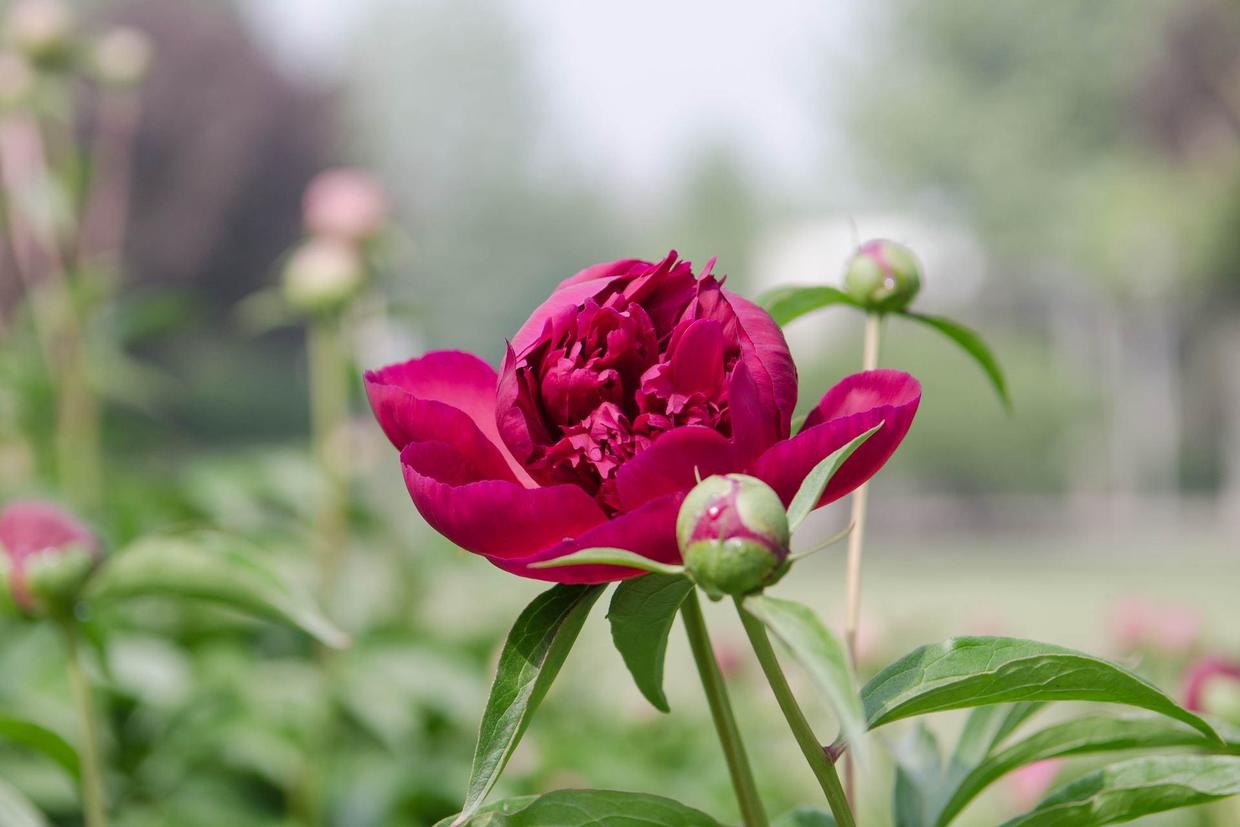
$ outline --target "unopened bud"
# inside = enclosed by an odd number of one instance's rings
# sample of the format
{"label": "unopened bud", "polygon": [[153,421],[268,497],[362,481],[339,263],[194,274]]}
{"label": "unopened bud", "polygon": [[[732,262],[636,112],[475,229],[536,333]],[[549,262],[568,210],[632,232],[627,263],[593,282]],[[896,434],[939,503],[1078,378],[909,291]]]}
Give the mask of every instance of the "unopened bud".
{"label": "unopened bud", "polygon": [[360,169],[341,168],[326,171],[315,177],[306,189],[303,200],[304,222],[309,233],[355,242],[366,241],[378,235],[387,222],[389,209],[387,196],[382,186],[374,176]]}
{"label": "unopened bud", "polygon": [[361,254],[352,244],[329,237],[316,237],[305,242],[290,257],[283,274],[283,290],[286,301],[299,312],[310,313],[329,311],[344,306],[358,291],[364,282],[366,266]]}
{"label": "unopened bud", "polygon": [[884,313],[902,310],[908,306],[920,290],[922,268],[913,252],[906,246],[887,240],[872,240],[861,245],[847,264],[844,277],[845,292],[869,311]]}
{"label": "unopened bud", "polygon": [[0,514],[0,581],[16,606],[29,617],[70,612],[86,581],[97,566],[102,556],[97,539],[85,526],[55,505],[43,501],[29,500],[10,503]]}
{"label": "unopened bud", "polygon": [[741,596],[757,591],[778,581],[786,571],[790,533],[785,509],[777,494],[761,480],[741,473],[706,478],[689,493],[679,511],[676,528],[678,542],[687,572],[711,599],[718,600],[724,595]]}
{"label": "unopened bud", "polygon": [[153,48],[149,37],[140,30],[125,26],[116,26],[101,36],[94,46],[93,55],[94,66],[100,80],[105,84],[119,88],[135,87],[145,76],[151,63]]}
{"label": "unopened bud", "polygon": [[9,9],[5,22],[5,36],[12,46],[23,53],[32,61],[42,66],[59,65],[67,61],[72,52],[75,22],[71,10],[59,0],[17,0]]}

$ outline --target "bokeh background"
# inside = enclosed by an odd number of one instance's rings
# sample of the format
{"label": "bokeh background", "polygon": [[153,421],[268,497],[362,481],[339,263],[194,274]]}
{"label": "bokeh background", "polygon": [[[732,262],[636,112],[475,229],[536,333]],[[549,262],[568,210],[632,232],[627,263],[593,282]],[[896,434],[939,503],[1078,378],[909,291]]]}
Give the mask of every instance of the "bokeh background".
{"label": "bokeh background", "polygon": [[[507,337],[556,283],[590,262],[679,251],[749,294],[788,283],[836,283],[856,242],[881,235],[912,245],[926,266],[920,306],[981,330],[1008,371],[1015,410],[1006,413],[974,365],[931,332],[890,323],[881,362],[920,377],[925,399],[905,446],[874,484],[865,580],[866,669],[949,633],[1003,633],[1081,646],[1142,668],[1174,691],[1183,665],[1202,652],[1240,653],[1240,8],[1227,0],[1063,3],[899,0],[854,4],[775,0],[758,5],[697,2],[560,3],[549,0],[142,0],[76,6],[89,25],[127,24],[150,34],[156,55],[140,97],[120,290],[92,329],[92,375],[103,400],[106,502],[90,515],[113,544],[167,526],[209,524],[248,533],[295,571],[314,505],[303,337],[298,327],[254,324],[251,297],[276,283],[289,250],[302,239],[301,192],[318,171],[343,164],[371,169],[390,194],[393,218],[348,343],[359,371],[440,347],[473,350],[495,364]],[[163,619],[169,635],[131,634],[112,647],[114,743],[128,794],[123,824],[425,824],[456,810],[495,653],[509,622],[539,587],[510,579],[436,539],[407,502],[396,459],[369,418],[354,382],[352,545],[329,611],[358,637],[331,692],[294,640],[272,630],[236,629],[188,611]],[[734,808],[680,635],[670,649],[671,718],[650,710],[629,683],[598,613],[503,782],[508,793],[584,784],[661,792],[731,818]],[[7,251],[0,258],[0,497],[56,492],[47,457],[49,392],[23,320],[22,292]],[[813,792],[727,613],[717,612],[718,647],[740,686],[740,715],[773,802],[789,805]],[[861,318],[833,308],[789,325],[806,403],[860,363]],[[55,660],[40,634],[6,626],[0,638],[0,703],[42,709],[35,685],[60,692]],[[842,619],[842,554],[825,552],[779,589]],[[0,769],[71,825],[72,794],[17,752],[0,751]],[[991,824],[1027,790],[1010,783],[974,807],[973,824]],[[842,504],[816,515],[808,536],[836,531],[847,518]],[[886,788],[866,783],[867,824],[883,824]]]}

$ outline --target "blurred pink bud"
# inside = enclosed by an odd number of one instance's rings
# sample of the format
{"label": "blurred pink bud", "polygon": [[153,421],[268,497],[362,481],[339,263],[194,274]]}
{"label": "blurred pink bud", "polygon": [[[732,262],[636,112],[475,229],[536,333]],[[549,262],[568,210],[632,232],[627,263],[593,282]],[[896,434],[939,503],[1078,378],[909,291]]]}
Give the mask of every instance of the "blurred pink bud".
{"label": "blurred pink bud", "polygon": [[745,661],[742,650],[729,640],[719,640],[714,643],[713,649],[721,673],[725,679],[733,679],[739,676],[745,667]]}
{"label": "blurred pink bud", "polygon": [[18,0],[9,9],[5,24],[5,36],[10,44],[38,62],[59,60],[69,53],[74,26],[74,19],[68,7],[58,0]]}
{"label": "blurred pink bud", "polygon": [[1204,700],[1208,685],[1219,678],[1240,682],[1240,663],[1229,661],[1217,656],[1206,656],[1195,663],[1186,671],[1183,693],[1183,705],[1189,710],[1199,713],[1204,712]]}
{"label": "blurred pink bud", "polygon": [[388,218],[389,206],[386,194],[381,184],[370,174],[360,169],[340,168],[323,172],[314,178],[306,189],[303,200],[304,219],[307,230],[313,234],[354,242],[369,240],[381,231]]}
{"label": "blurred pink bud", "polygon": [[1061,762],[1057,759],[1045,759],[1024,766],[1014,771],[1008,776],[1007,783],[1009,794],[1015,807],[1020,810],[1030,809],[1040,801],[1051,786],[1059,772]]}
{"label": "blurred pink bud", "polygon": [[1153,643],[1165,652],[1172,654],[1184,653],[1193,649],[1200,639],[1204,623],[1201,614],[1192,608],[1184,606],[1171,606],[1161,612],[1153,632]]}
{"label": "blurred pink bud", "polygon": [[1156,610],[1149,602],[1137,597],[1129,597],[1116,602],[1111,610],[1109,623],[1111,634],[1118,649],[1125,652],[1140,648],[1149,640],[1155,620]]}
{"label": "blurred pink bud", "polygon": [[43,614],[47,609],[46,600],[72,599],[101,556],[98,540],[83,524],[53,503],[35,500],[20,500],[9,503],[0,513],[0,579],[7,579],[14,602],[27,614]]}
{"label": "blurred pink bud", "polygon": [[149,69],[153,50],[149,36],[140,30],[125,26],[117,26],[104,33],[95,44],[93,56],[95,68],[101,81],[115,87],[131,87],[141,81]]}
{"label": "blurred pink bud", "polygon": [[333,310],[347,303],[359,290],[365,278],[365,264],[360,254],[353,245],[332,237],[314,237],[302,244],[291,256],[285,268],[283,280],[283,290],[286,301],[294,308],[303,313],[310,313]]}
{"label": "blurred pink bud", "polygon": [[1111,632],[1118,648],[1125,652],[1149,647],[1157,649],[1166,654],[1182,654],[1192,649],[1200,638],[1203,626],[1203,620],[1199,612],[1188,606],[1157,606],[1143,599],[1134,597],[1125,599],[1117,603],[1112,610],[1110,620]]}

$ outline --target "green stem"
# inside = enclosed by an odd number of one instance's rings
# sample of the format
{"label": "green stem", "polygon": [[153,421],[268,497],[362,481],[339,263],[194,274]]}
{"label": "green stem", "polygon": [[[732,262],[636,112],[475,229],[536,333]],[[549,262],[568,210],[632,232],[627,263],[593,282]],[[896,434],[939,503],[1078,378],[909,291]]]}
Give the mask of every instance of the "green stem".
{"label": "green stem", "polygon": [[67,669],[81,728],[81,741],[79,748],[81,767],[81,790],[86,827],[107,827],[106,805],[99,754],[98,731],[91,698],[91,689],[83,668],[78,633],[73,621],[69,620],[64,625],[68,659]]}
{"label": "green stem", "polygon": [[335,579],[347,539],[347,453],[340,444],[346,435],[348,412],[348,391],[339,320],[335,315],[318,315],[310,320],[307,330],[307,340],[312,439],[317,463],[326,487],[316,515],[316,542],[318,546],[322,587],[327,588]]}
{"label": "green stem", "polygon": [[833,763],[827,756],[795,698],[778,661],[762,623],[744,610],[737,600],[737,609],[754,651],[777,701],[808,764],[818,780],[839,827],[855,827],[855,822],[844,790]]}
{"label": "green stem", "polygon": [[[861,568],[868,502],[868,483],[864,483],[854,491],[851,498],[851,518],[852,532],[849,537],[846,580],[845,642],[851,663],[855,669],[857,665],[857,652],[860,618]],[[866,316],[863,350],[863,370],[870,371],[878,367],[882,320],[881,314],[871,312]],[[850,800],[855,800],[855,772],[853,763],[846,755],[844,763],[847,795]]]}
{"label": "green stem", "polygon": [[724,682],[712,648],[696,591],[691,591],[681,606],[681,614],[692,651],[726,760],[742,817],[742,823],[747,827],[766,827],[768,821],[757,793],[754,779],[731,707]]}

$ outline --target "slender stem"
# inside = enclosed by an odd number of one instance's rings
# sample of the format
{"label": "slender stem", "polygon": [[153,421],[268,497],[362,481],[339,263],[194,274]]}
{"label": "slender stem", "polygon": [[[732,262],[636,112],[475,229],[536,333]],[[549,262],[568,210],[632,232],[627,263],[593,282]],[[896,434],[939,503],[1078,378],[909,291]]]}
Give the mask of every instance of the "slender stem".
{"label": "slender stem", "polygon": [[[868,501],[868,483],[861,485],[853,492],[851,502],[851,522],[853,529],[849,537],[847,561],[845,641],[850,660],[855,669],[857,665],[857,647],[860,618],[861,567]],[[864,334],[863,359],[863,369],[867,371],[877,369],[879,355],[882,317],[877,313],[869,313],[866,318]],[[854,801],[855,789],[855,776],[853,764],[846,756],[845,761],[845,775],[848,798]]]}
{"label": "slender stem", "polygon": [[775,654],[764,626],[759,620],[746,612],[738,599],[737,609],[752,646],[770,686],[804,757],[818,780],[827,800],[838,827],[855,827],[855,821],[838,774],[833,763],[827,756],[795,698]]}
{"label": "slender stem", "polygon": [[322,584],[325,588],[334,580],[347,539],[347,453],[341,446],[348,420],[348,390],[345,379],[345,366],[338,319],[333,315],[320,315],[310,319],[307,331],[312,439],[317,462],[325,485],[324,495],[316,514],[316,540],[318,547]]}
{"label": "slender stem", "polygon": [[681,607],[681,613],[688,638],[730,773],[744,825],[748,827],[766,827],[768,821],[756,790],[756,785],[732,710],[723,679],[712,648],[696,591],[691,591]]}
{"label": "slender stem", "polygon": [[91,689],[83,668],[78,633],[73,621],[69,620],[63,625],[68,655],[67,669],[81,728],[81,742],[79,746],[81,765],[81,789],[86,827],[107,827],[106,805],[99,754],[98,731],[91,698]]}

